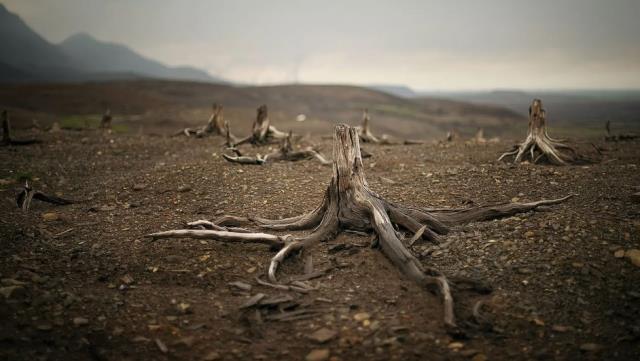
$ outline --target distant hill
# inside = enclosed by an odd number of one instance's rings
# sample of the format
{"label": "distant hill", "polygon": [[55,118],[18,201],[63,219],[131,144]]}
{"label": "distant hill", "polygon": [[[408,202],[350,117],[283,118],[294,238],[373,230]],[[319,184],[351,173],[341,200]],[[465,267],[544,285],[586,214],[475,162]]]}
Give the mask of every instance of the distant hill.
{"label": "distant hill", "polygon": [[[480,128],[484,128],[486,137],[520,134],[526,126],[526,118],[504,108],[431,98],[403,98],[365,87],[336,85],[312,85],[240,86],[195,82],[148,80],[131,80],[75,84],[31,84],[0,87],[0,107],[9,109],[17,127],[31,125],[31,119],[37,119],[43,124],[69,116],[81,115],[100,116],[108,106],[112,111],[116,122],[130,119],[129,128],[136,129],[143,126],[145,130],[168,134],[186,126],[202,125],[208,120],[213,102],[223,104],[225,119],[230,120],[232,131],[237,134],[246,134],[255,118],[256,108],[262,104],[268,104],[270,117],[276,127],[285,130],[290,129],[300,134],[330,134],[333,124],[341,122],[357,125],[361,124],[363,108],[368,108],[371,118],[372,130],[377,134],[388,134],[395,137],[417,139],[444,139],[446,132],[455,129],[464,136],[471,136]],[[306,121],[295,121],[299,114],[305,114]]]}
{"label": "distant hill", "polygon": [[0,43],[2,47],[0,54],[0,82],[28,82],[43,81],[70,82],[94,80],[126,79],[139,78],[154,78],[178,80],[190,80],[212,82],[222,82],[222,80],[211,76],[205,71],[190,67],[170,67],[154,60],[143,57],[124,45],[99,41],[86,34],[75,34],[58,45],[50,43],[34,31],[18,16],[10,12],[0,3]]}
{"label": "distant hill", "polygon": [[409,87],[404,85],[389,85],[380,84],[376,85],[371,85],[367,87],[400,97],[409,98],[417,97],[419,95]]}

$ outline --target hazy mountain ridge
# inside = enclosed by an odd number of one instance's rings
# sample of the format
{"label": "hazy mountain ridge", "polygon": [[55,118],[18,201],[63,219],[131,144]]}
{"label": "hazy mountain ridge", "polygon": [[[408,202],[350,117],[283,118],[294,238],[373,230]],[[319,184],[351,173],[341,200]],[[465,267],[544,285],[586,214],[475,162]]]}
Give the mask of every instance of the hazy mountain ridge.
{"label": "hazy mountain ridge", "polygon": [[87,34],[74,34],[58,45],[52,44],[35,32],[18,16],[10,12],[0,3],[0,41],[3,45],[3,50],[0,54],[0,82],[27,82],[44,81],[67,82],[119,79],[152,78],[214,82],[223,81],[210,75],[205,71],[188,66],[171,67],[140,55],[125,45],[100,41]]}

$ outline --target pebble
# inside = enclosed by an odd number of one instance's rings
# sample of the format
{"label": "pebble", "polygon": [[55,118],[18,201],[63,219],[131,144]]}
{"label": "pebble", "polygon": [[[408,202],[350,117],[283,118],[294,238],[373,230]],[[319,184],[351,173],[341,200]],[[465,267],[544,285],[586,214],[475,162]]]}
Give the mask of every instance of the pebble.
{"label": "pebble", "polygon": [[88,324],[89,322],[89,320],[83,317],[75,317],[73,320],[73,324],[76,326],[83,326]]}
{"label": "pebble", "polygon": [[219,353],[215,351],[211,351],[202,359],[205,361],[215,361],[220,359],[220,357]]}
{"label": "pebble", "polygon": [[363,312],[362,313],[358,313],[354,315],[354,319],[359,322],[361,322],[365,320],[368,320],[370,317],[369,313]]}
{"label": "pebble", "polygon": [[614,257],[616,258],[620,258],[624,257],[625,253],[626,252],[622,249],[621,249],[614,251]]}
{"label": "pebble", "polygon": [[44,213],[42,214],[42,218],[43,220],[48,222],[55,221],[59,220],[60,218],[58,214],[54,212],[47,212],[49,213]]}
{"label": "pebble", "polygon": [[640,267],[640,250],[638,249],[631,249],[625,252],[625,257],[630,259],[630,260],[635,266]]}
{"label": "pebble", "polygon": [[306,361],[324,361],[329,359],[330,352],[329,349],[313,349],[305,358]]}
{"label": "pebble", "polygon": [[327,342],[332,339],[337,335],[337,331],[331,330],[327,328],[320,328],[311,334],[309,337],[312,340],[319,343],[323,343]]}
{"label": "pebble", "polygon": [[594,343],[585,343],[580,346],[580,350],[582,351],[589,352],[596,352],[601,350],[602,348],[602,346],[598,344]]}

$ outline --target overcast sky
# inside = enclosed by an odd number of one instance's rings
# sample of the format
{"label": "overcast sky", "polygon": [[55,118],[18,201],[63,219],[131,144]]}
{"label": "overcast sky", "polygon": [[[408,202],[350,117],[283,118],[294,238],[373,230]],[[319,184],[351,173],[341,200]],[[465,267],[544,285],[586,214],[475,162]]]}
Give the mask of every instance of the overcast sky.
{"label": "overcast sky", "polygon": [[0,0],[49,41],[58,42],[77,32],[85,32],[99,39],[125,44],[142,54],[171,65],[192,65],[233,81],[262,84],[293,82],[373,84],[404,84],[420,90],[464,90],[506,88],[541,89],[640,88],[640,0],[531,0],[385,1],[381,0],[359,1],[341,0],[304,1],[258,0],[254,1],[150,0]]}

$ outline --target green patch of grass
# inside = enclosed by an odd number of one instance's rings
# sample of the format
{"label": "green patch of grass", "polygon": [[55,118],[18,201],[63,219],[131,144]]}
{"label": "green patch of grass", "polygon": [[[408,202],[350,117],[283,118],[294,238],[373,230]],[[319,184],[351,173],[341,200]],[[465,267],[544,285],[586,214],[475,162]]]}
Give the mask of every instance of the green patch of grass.
{"label": "green patch of grass", "polygon": [[99,116],[68,116],[60,119],[60,127],[63,129],[79,130],[86,129],[96,129],[99,127],[101,119]]}
{"label": "green patch of grass", "polygon": [[15,176],[16,181],[19,183],[23,183],[26,181],[32,181],[33,179],[34,178],[32,173],[30,172],[18,172]]}
{"label": "green patch of grass", "polygon": [[[101,115],[75,115],[73,116],[69,116],[62,118],[59,122],[61,129],[74,130],[99,129],[102,117]],[[112,124],[111,128],[112,132],[120,134],[129,132],[129,127],[124,124]]]}

